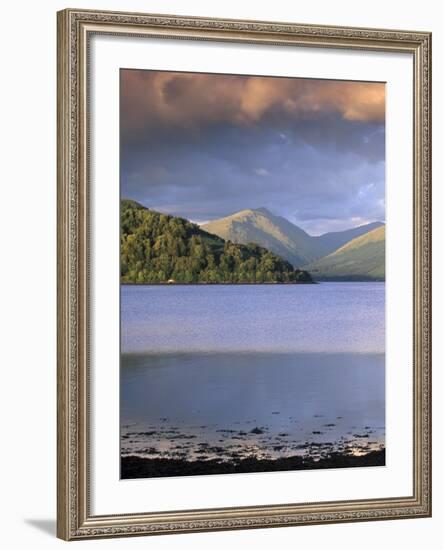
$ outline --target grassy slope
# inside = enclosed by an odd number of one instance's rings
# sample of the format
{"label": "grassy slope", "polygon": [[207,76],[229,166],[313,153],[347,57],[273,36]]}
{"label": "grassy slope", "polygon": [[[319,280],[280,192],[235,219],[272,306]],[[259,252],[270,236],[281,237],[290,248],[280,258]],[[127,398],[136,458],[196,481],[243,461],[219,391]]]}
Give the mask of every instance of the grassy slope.
{"label": "grassy slope", "polygon": [[337,232],[331,232],[312,238],[319,242],[324,251],[319,257],[322,257],[332,253],[352,240],[362,235],[366,234],[375,229],[384,225],[380,222],[373,222],[346,230]]}
{"label": "grassy slope", "polygon": [[367,233],[352,240],[331,254],[304,267],[311,273],[314,279],[333,280],[384,280],[385,276],[385,226],[381,226]]}

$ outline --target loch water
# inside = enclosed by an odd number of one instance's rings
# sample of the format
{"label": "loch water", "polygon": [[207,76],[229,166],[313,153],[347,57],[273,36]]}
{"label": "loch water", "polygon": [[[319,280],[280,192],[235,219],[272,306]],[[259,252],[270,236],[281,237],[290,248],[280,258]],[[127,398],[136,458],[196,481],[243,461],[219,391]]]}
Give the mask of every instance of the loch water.
{"label": "loch water", "polygon": [[121,365],[120,373],[121,454],[157,458],[238,460],[245,457],[272,458],[296,455],[308,456],[316,460],[334,452],[361,454],[385,447],[385,283],[355,283],[303,285],[122,285],[121,290]]}

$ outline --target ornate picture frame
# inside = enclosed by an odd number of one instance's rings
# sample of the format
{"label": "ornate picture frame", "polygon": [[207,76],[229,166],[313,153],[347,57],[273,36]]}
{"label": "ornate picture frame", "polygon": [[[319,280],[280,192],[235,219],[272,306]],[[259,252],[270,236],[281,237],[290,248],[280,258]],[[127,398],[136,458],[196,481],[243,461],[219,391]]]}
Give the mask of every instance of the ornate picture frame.
{"label": "ornate picture frame", "polygon": [[[58,369],[57,414],[58,418],[57,531],[60,538],[67,540],[137,535],[146,535],[391,519],[427,517],[431,515],[431,33],[423,32],[320,26],[256,21],[242,21],[189,17],[67,9],[58,13],[58,166]],[[413,404],[412,494],[396,497],[179,510],[160,510],[147,513],[141,509],[137,513],[93,514],[91,506],[91,460],[89,454],[91,436],[91,325],[94,321],[91,311],[90,258],[91,219],[94,215],[90,200],[91,167],[89,162],[91,114],[89,101],[90,73],[90,46],[92,37],[98,35],[161,39],[165,38],[222,43],[340,49],[358,52],[405,53],[413,57],[413,235],[410,243],[413,250],[413,295],[407,298],[413,303],[413,378]]]}

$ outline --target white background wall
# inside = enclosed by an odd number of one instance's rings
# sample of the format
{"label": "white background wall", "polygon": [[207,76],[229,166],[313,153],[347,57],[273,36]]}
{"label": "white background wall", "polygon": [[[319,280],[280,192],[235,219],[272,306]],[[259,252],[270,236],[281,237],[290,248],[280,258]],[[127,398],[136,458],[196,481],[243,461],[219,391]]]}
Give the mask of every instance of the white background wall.
{"label": "white background wall", "polygon": [[[56,60],[56,38],[55,11],[69,6],[61,0],[11,3],[2,6],[0,110],[0,127],[2,132],[1,257],[0,311],[2,315],[1,395],[2,447],[0,471],[1,535],[2,546],[8,549],[23,548],[46,549],[61,547],[64,543],[55,538],[55,332],[56,328],[55,301],[56,258],[55,251]],[[424,30],[433,31],[434,157],[434,254],[434,517],[429,519],[232,532],[83,542],[81,547],[111,548],[206,549],[256,547],[307,547],[315,549],[325,546],[330,550],[353,548],[366,549],[400,547],[404,550],[420,547],[441,548],[443,512],[443,490],[441,462],[443,454],[442,344],[443,312],[442,287],[443,269],[443,199],[442,180],[443,118],[442,114],[443,80],[443,33],[439,2],[431,0],[392,2],[382,0],[360,3],[353,0],[313,0],[309,2],[230,0],[207,2],[196,0],[93,1],[83,0],[68,7],[196,15],[295,22]]]}

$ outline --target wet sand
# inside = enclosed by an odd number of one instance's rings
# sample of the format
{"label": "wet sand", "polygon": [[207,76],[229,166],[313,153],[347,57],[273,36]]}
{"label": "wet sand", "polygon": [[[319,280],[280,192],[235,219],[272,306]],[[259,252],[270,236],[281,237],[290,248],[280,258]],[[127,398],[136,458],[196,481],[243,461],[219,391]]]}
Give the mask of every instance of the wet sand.
{"label": "wet sand", "polygon": [[274,459],[243,458],[238,460],[224,461],[214,459],[208,460],[197,460],[189,461],[181,459],[163,458],[144,458],[136,456],[126,456],[121,458],[121,479],[126,479],[204,475],[261,472],[270,472],[300,470],[381,466],[385,466],[385,450],[383,449],[358,456],[342,453],[333,453],[327,457],[318,460],[308,457],[296,456]]}

